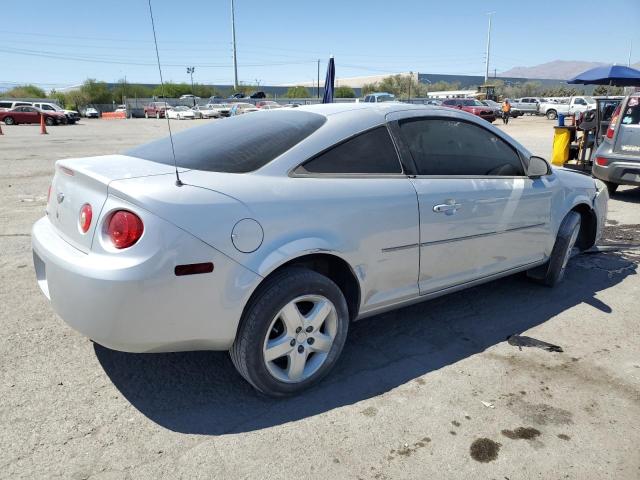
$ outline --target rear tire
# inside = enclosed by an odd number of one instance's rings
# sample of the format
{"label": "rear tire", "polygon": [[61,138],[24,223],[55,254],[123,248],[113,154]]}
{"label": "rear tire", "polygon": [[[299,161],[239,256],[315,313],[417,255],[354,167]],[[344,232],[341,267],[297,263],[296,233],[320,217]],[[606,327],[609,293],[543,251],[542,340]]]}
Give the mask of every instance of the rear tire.
{"label": "rear tire", "polygon": [[148,119],[149,117],[148,112],[145,111],[144,116],[145,119]]}
{"label": "rear tire", "polygon": [[581,223],[581,217],[579,213],[572,211],[566,215],[560,226],[558,233],[550,258],[545,264],[528,271],[527,274],[531,279],[548,286],[552,287],[561,282],[564,277],[567,265],[579,234]]}
{"label": "rear tire", "polygon": [[620,185],[612,182],[606,181],[604,182],[607,188],[609,195],[611,196],[616,193],[617,190],[619,186]]}
{"label": "rear tire", "polygon": [[350,320],[345,298],[338,286],[330,279],[314,271],[298,267],[290,267],[282,270],[266,280],[259,288],[246,307],[233,345],[230,351],[231,358],[238,371],[254,388],[269,396],[284,396],[296,394],[318,383],[332,368],[338,360],[346,340]]}
{"label": "rear tire", "polygon": [[548,110],[546,113],[546,118],[550,120],[555,120],[557,117],[557,112],[554,110]]}
{"label": "rear tire", "polygon": [[160,119],[160,114],[158,111],[156,114],[156,119]]}
{"label": "rear tire", "polygon": [[45,124],[48,126],[53,126],[55,124],[55,120],[51,117],[46,117],[45,120]]}

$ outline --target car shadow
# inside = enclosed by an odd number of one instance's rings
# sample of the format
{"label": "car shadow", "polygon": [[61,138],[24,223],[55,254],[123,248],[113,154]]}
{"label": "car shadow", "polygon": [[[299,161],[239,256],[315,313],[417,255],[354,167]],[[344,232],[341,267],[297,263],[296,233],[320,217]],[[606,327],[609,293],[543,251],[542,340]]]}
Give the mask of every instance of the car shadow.
{"label": "car shadow", "polygon": [[620,188],[615,194],[611,195],[611,199],[629,203],[640,203],[640,187],[628,187],[624,188]]}
{"label": "car shadow", "polygon": [[[572,259],[563,283],[554,290],[528,281],[523,274],[509,277],[480,286],[354,323],[341,358],[336,367],[320,385],[296,397],[280,399],[269,398],[254,391],[236,372],[226,352],[196,352],[153,354],[132,354],[114,351],[95,344],[95,355],[115,386],[133,406],[155,423],[176,432],[213,435],[251,431],[298,420],[379,395],[428,373],[459,361],[506,340],[508,336],[523,332],[578,304],[585,303],[606,314],[613,312],[610,307],[597,298],[598,292],[616,285],[628,275],[636,273],[637,265],[616,251],[579,256]],[[571,351],[571,344],[561,346],[568,355]],[[543,338],[547,342],[557,343],[554,338]]]}

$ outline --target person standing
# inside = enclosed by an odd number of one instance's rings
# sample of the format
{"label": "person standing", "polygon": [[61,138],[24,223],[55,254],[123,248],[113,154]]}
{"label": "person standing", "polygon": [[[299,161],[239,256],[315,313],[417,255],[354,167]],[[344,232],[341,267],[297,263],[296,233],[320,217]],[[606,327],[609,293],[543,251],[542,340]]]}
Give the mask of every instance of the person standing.
{"label": "person standing", "polygon": [[502,104],[502,114],[503,124],[508,124],[509,119],[511,110],[511,105],[508,99],[505,99]]}

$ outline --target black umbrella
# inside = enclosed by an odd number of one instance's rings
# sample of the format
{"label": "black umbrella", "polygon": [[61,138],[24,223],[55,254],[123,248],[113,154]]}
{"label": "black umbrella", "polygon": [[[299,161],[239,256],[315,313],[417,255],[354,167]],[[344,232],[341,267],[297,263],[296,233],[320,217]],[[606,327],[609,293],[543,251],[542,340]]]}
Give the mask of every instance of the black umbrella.
{"label": "black umbrella", "polygon": [[616,65],[596,67],[586,71],[567,81],[570,84],[582,84],[618,86],[640,86],[640,71],[629,67]]}
{"label": "black umbrella", "polygon": [[334,92],[335,70],[335,65],[333,56],[331,56],[327,67],[327,71],[324,88],[324,93],[322,103],[333,103]]}

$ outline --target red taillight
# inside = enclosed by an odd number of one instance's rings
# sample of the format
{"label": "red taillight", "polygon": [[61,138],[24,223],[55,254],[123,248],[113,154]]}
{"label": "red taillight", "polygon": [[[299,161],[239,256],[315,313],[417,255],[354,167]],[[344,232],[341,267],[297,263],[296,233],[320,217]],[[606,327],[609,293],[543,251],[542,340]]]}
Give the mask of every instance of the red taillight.
{"label": "red taillight", "polygon": [[600,166],[607,166],[609,162],[610,161],[606,158],[602,157],[596,157],[595,163]]}
{"label": "red taillight", "polygon": [[86,203],[81,208],[79,216],[79,226],[82,233],[86,233],[89,229],[91,225],[92,219],[92,208],[90,204]]}
{"label": "red taillight", "polygon": [[612,139],[613,138],[615,129],[620,112],[621,108],[621,105],[619,104],[613,114],[609,125],[606,133],[606,137],[610,139]]}
{"label": "red taillight", "polygon": [[119,210],[114,213],[109,221],[108,225],[107,232],[115,248],[120,249],[127,248],[133,245],[139,240],[143,233],[143,224],[141,219],[135,214],[129,211]]}

